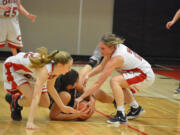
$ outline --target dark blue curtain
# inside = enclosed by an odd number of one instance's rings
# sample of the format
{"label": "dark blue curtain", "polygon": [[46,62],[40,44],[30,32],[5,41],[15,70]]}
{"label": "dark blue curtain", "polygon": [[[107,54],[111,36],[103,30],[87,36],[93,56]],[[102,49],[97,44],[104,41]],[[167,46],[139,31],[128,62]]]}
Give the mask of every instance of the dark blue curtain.
{"label": "dark blue curtain", "polygon": [[[115,0],[114,11],[113,32],[118,35],[124,37],[126,40],[125,44],[138,53],[142,56],[154,60],[153,63],[163,62],[161,61],[168,62],[174,62],[180,66],[180,20],[176,22],[170,30],[167,30],[165,26],[167,22],[171,20],[178,9],[180,9],[180,0]],[[156,60],[160,60],[158,61],[156,62]]]}

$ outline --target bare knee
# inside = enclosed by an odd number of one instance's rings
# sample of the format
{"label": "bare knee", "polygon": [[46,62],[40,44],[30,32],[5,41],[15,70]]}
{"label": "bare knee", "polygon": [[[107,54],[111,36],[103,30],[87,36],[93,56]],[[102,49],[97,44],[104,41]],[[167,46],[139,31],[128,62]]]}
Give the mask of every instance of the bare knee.
{"label": "bare knee", "polygon": [[129,86],[127,82],[121,74],[120,76],[116,76],[111,78],[110,83],[111,87],[117,86],[117,85],[121,87],[122,88],[128,88]]}
{"label": "bare knee", "polygon": [[110,81],[110,85],[113,86],[119,84],[117,85],[121,85],[121,83],[122,81],[120,77],[115,77],[117,76],[113,77],[112,77]]}
{"label": "bare knee", "polygon": [[64,92],[60,92],[59,95],[64,105],[66,105],[70,102],[71,98],[71,96],[68,92],[62,91]]}

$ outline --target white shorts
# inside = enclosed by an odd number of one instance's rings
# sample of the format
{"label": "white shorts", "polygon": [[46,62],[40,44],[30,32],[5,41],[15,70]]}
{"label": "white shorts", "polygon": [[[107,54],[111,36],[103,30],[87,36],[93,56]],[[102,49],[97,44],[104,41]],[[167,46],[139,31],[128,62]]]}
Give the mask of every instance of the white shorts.
{"label": "white shorts", "polygon": [[14,17],[10,18],[0,17],[0,47],[4,47],[5,45],[6,40],[8,43],[8,47],[13,48],[21,49],[23,47],[21,37],[21,33],[19,25],[18,17]]}
{"label": "white shorts", "polygon": [[[4,89],[13,94],[20,91],[17,90],[18,85],[19,86],[25,84],[30,84],[34,89],[35,79],[31,76],[33,75],[28,74],[24,74],[16,72],[13,67],[14,66],[8,65],[3,65],[3,71],[4,85]],[[47,92],[46,84],[45,86],[44,84],[42,91],[43,93]],[[5,64],[7,64],[6,62]]]}
{"label": "white shorts", "polygon": [[134,93],[135,93],[148,87],[152,85],[155,79],[155,76],[153,71],[151,70],[153,69],[149,69],[145,74],[144,72],[140,70],[137,72],[126,72],[122,73],[122,74],[124,78],[128,83],[130,87],[130,90]]}

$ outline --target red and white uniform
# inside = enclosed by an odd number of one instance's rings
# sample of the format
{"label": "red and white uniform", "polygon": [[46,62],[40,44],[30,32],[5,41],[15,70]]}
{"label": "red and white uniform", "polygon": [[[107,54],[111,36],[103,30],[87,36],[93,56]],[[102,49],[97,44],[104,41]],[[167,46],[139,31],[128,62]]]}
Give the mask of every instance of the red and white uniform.
{"label": "red and white uniform", "polygon": [[18,16],[19,13],[18,8],[18,0],[0,0],[0,5],[8,5],[12,8],[10,10],[6,10],[0,9],[0,47],[4,47],[5,45],[5,41],[7,41],[10,48],[14,48],[21,49],[23,47],[21,37],[21,33],[19,25]]}
{"label": "red and white uniform", "polygon": [[[31,63],[29,57],[34,57],[39,55],[38,53],[34,53],[30,52],[26,53],[22,52],[20,54],[19,52],[16,56],[12,56],[6,59],[5,63],[4,61],[3,69],[4,85],[4,90],[5,88],[8,92],[13,93],[18,91],[16,88],[21,85],[27,83],[31,85],[35,85],[34,84],[36,80],[35,70],[29,67]],[[48,71],[49,77],[49,79],[51,79],[56,76],[52,76],[51,74],[53,70],[53,64],[49,63],[51,64],[46,64],[46,67]],[[45,83],[43,90],[41,91],[46,92],[47,92],[46,85]]]}
{"label": "red and white uniform", "polygon": [[116,49],[112,56],[111,57],[121,56],[124,58],[124,62],[121,68],[116,70],[120,72],[121,72],[123,76],[128,83],[132,91],[133,92],[140,91],[138,90],[144,89],[151,85],[154,81],[155,80],[155,76],[150,64],[144,59],[136,53],[131,50],[126,46],[122,44],[118,44]]}

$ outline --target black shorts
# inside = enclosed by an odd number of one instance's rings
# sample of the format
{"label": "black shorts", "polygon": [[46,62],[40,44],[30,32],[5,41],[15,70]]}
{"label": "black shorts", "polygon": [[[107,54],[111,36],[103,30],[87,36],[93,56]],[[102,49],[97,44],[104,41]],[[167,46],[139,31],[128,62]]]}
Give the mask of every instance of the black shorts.
{"label": "black shorts", "polygon": [[[75,89],[74,89],[67,91],[68,90],[63,90],[58,93],[65,92],[66,92],[70,94],[71,95],[71,99],[67,106],[74,107],[75,101],[75,99],[81,96],[81,95],[78,91],[77,93]],[[49,108],[50,110],[52,106],[54,102],[54,101],[50,95],[49,94],[50,98],[50,104]],[[85,98],[84,100],[89,101],[89,98]]]}

